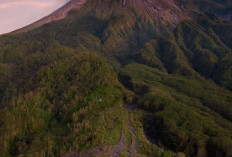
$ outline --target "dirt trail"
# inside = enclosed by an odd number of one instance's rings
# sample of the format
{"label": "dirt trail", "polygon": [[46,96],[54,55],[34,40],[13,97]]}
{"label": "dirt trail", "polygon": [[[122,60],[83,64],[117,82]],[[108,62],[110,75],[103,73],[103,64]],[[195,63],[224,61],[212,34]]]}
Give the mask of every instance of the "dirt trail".
{"label": "dirt trail", "polygon": [[98,147],[90,151],[85,152],[81,153],[74,152],[67,154],[64,156],[62,157],[97,157],[95,156],[102,157],[116,157],[120,156],[121,153],[125,150],[126,150],[127,146],[126,135],[126,131],[125,126],[122,130],[121,136],[119,141],[117,145],[107,147],[103,148],[102,147]]}
{"label": "dirt trail", "polygon": [[126,136],[126,131],[125,126],[123,130],[124,131],[122,131],[120,139],[117,145],[115,146],[114,146],[109,155],[112,157],[116,157],[120,155],[126,148],[127,147]]}
{"label": "dirt trail", "polygon": [[137,154],[137,142],[136,137],[135,130],[132,124],[131,119],[131,113],[128,113],[129,115],[128,123],[130,135],[131,137],[131,143],[129,149],[130,156],[133,157]]}
{"label": "dirt trail", "polygon": [[133,124],[131,120],[131,113],[136,110],[137,105],[129,105],[125,107],[127,108],[126,109],[128,113],[128,126],[131,138],[131,142],[130,144],[129,151],[130,157],[133,157],[138,155],[137,149],[137,145],[138,146],[136,137],[135,128],[134,129]]}
{"label": "dirt trail", "polygon": [[97,157],[95,156],[104,157],[117,157],[121,154],[123,150],[125,150],[127,145],[126,144],[125,126],[124,128],[122,131],[120,139],[117,145],[108,147],[103,149],[102,147],[98,147],[91,151],[86,152],[82,153],[78,153],[74,152],[68,154],[62,157]]}
{"label": "dirt trail", "polygon": [[[65,155],[65,156],[62,157],[97,157],[95,156],[104,157],[118,157],[124,151],[128,152],[129,157],[135,157],[139,155],[137,151],[137,145],[138,147],[136,136],[135,129],[131,120],[131,113],[135,110],[137,106],[135,105],[129,105],[131,106],[126,106],[126,109],[128,113],[128,120],[126,124],[127,126],[128,127],[124,126],[121,133],[121,136],[117,144],[113,146],[105,147],[107,148],[98,147],[90,151],[89,151],[82,153],[73,152]],[[130,140],[128,144],[128,142],[126,138],[126,130],[127,128],[131,138],[131,142]],[[128,150],[127,147],[127,146],[129,146]]]}
{"label": "dirt trail", "polygon": [[127,146],[128,144],[126,138],[126,128],[125,126],[122,132],[121,137],[117,145],[111,150],[110,155],[112,157],[116,157],[120,156],[120,154],[124,151],[128,151],[128,153],[130,157],[134,157],[138,155],[137,150],[137,142],[135,130],[132,123],[131,118],[131,112],[133,112],[136,108],[138,106],[134,105],[129,105],[131,106],[126,106],[126,109],[128,113],[128,120],[126,124],[127,124],[129,133],[131,138],[131,140],[129,144],[129,150],[127,150]]}

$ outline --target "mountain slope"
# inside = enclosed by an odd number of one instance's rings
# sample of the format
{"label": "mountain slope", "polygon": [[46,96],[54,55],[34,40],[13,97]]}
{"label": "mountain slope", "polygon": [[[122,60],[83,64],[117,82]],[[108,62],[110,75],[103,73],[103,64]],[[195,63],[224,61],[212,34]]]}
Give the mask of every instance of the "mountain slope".
{"label": "mountain slope", "polygon": [[[211,13],[204,13],[200,10],[207,10],[203,4],[210,3],[216,7],[230,8],[230,1],[224,1],[200,0],[202,1],[160,0],[87,0],[81,8],[72,10],[65,18],[50,23],[28,32],[4,35],[0,37],[0,156],[63,156],[67,157],[92,156],[125,156],[192,157],[230,157],[232,153],[232,70],[232,47],[231,43],[232,31],[232,24]],[[215,13],[224,16],[224,11]],[[70,4],[75,2],[79,3],[81,1],[71,1]]]}
{"label": "mountain slope", "polygon": [[194,75],[195,71],[207,78],[212,78],[218,83],[230,89],[232,88],[231,84],[232,80],[230,68],[231,58],[232,53],[231,44],[229,41],[231,41],[232,23],[224,21],[212,15],[199,15],[199,17],[194,20],[187,20],[179,24],[173,31],[165,36],[157,40],[153,40],[147,43],[144,47],[138,54],[139,58],[139,62],[152,66],[171,73],[176,73],[188,76]]}

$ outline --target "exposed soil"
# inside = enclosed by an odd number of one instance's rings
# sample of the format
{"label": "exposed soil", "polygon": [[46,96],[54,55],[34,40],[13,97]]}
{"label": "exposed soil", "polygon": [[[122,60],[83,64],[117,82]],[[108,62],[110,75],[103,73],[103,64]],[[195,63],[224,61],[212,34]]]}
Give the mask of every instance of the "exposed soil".
{"label": "exposed soil", "polygon": [[120,139],[117,145],[113,147],[113,149],[109,152],[109,156],[116,157],[120,155],[123,151],[124,150],[125,150],[127,145],[126,142],[126,133],[125,128],[124,128],[121,135]]}
{"label": "exposed soil", "polygon": [[131,105],[126,107],[128,114],[128,126],[131,138],[131,143],[129,149],[129,156],[132,157],[136,156],[138,155],[137,150],[137,144],[138,146],[137,142],[135,130],[132,123],[131,118],[131,112],[132,112],[136,109],[137,105]]}

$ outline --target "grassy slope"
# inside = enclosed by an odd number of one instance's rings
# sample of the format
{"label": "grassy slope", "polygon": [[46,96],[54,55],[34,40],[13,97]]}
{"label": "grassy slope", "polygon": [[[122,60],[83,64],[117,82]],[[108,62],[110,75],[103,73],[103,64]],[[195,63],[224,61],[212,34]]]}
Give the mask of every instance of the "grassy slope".
{"label": "grassy slope", "polygon": [[[122,96],[120,92],[120,85],[117,80],[117,76],[107,64],[98,57],[88,54],[79,54],[69,58],[65,59],[43,67],[39,70],[37,74],[29,79],[25,85],[23,91],[11,99],[8,104],[3,104],[8,107],[1,110],[1,121],[0,148],[1,156],[15,156],[19,155],[32,156],[58,156],[69,151],[79,151],[93,148],[97,146],[114,144],[118,141],[125,118],[125,114],[122,105]],[[14,89],[8,89],[7,93]]]}
{"label": "grassy slope", "polygon": [[[139,64],[131,64],[126,66],[122,72],[122,75],[126,75],[130,77],[133,90],[143,98],[139,102],[139,108],[147,112],[142,112],[143,124],[150,123],[148,134],[153,138],[159,137],[167,147],[174,151],[183,151],[188,156],[193,156],[194,154],[198,154],[198,156],[213,155],[217,153],[222,155],[229,156],[231,155],[232,145],[232,137],[231,135],[232,131],[231,114],[232,108],[231,104],[232,98],[232,93],[214,84],[214,83],[204,79],[192,79],[176,75],[170,75],[164,72],[161,72],[150,67]],[[149,121],[147,122],[148,117],[149,117]]]}

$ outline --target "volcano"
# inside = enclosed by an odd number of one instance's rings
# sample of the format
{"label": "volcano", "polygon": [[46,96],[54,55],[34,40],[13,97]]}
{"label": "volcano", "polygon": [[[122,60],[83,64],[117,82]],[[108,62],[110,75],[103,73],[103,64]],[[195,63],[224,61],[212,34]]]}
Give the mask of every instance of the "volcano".
{"label": "volcano", "polygon": [[30,25],[11,33],[0,36],[0,156],[14,156],[83,157],[110,156],[179,157],[232,157],[232,32],[231,11],[232,5],[230,0],[98,0],[71,0],[67,4],[50,15]]}
{"label": "volcano", "polygon": [[[149,17],[153,19],[157,22],[159,21],[166,20],[172,25],[178,24],[181,20],[192,17],[198,12],[202,10],[202,11],[206,11],[215,13],[216,9],[216,14],[222,16],[223,18],[231,20],[231,7],[230,9],[231,2],[227,1],[220,2],[206,1],[198,1],[194,2],[191,1],[187,3],[185,1],[177,0],[121,0],[115,1],[109,0],[105,0],[101,1],[98,0],[94,1],[89,1],[87,5],[89,6],[89,10],[97,9],[100,5],[102,9],[110,9],[111,11],[110,15],[114,9],[115,5],[119,8],[125,8],[134,9],[140,12],[144,16]],[[80,10],[86,2],[88,0],[71,0],[65,5],[51,14],[34,23],[30,25],[15,31],[12,33],[18,33],[30,31],[34,29],[54,21],[60,20],[68,16],[69,12],[74,11]],[[204,7],[207,5],[211,6],[213,7]]]}

